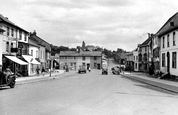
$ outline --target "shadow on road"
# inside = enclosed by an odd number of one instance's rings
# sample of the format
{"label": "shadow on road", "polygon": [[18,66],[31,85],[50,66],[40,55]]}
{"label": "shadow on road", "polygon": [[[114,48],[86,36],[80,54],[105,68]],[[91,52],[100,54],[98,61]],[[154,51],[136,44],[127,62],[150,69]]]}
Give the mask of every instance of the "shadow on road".
{"label": "shadow on road", "polygon": [[0,87],[0,91],[1,90],[11,89],[9,87]]}

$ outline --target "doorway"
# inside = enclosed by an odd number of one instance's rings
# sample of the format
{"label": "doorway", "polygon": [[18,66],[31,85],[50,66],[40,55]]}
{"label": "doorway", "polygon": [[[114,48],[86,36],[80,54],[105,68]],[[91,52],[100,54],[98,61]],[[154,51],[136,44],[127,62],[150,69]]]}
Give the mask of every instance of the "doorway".
{"label": "doorway", "polygon": [[170,54],[171,53],[167,52],[167,72],[170,73]]}

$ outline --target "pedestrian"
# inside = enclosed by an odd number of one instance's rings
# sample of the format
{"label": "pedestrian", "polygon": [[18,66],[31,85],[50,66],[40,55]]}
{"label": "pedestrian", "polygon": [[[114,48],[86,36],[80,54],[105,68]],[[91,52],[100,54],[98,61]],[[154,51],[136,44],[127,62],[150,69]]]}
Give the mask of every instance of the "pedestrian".
{"label": "pedestrian", "polygon": [[88,69],[89,73],[91,70],[89,66]]}
{"label": "pedestrian", "polygon": [[46,68],[42,67],[42,71],[43,77],[45,74],[45,69]]}
{"label": "pedestrian", "polygon": [[39,66],[37,66],[36,70],[38,77],[39,75],[39,70],[40,70]]}

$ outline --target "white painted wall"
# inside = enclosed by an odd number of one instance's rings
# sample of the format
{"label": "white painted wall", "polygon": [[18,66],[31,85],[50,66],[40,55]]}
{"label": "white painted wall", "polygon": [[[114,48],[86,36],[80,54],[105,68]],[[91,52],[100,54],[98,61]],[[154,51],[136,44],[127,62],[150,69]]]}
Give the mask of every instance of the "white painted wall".
{"label": "white painted wall", "polygon": [[[163,36],[160,37],[161,44],[160,45],[160,51],[161,49],[160,54],[160,67],[161,71],[165,72],[166,74],[167,70],[167,52],[171,53],[170,54],[170,74],[174,75],[178,75],[178,32],[176,31],[175,31],[168,33],[168,34],[164,35],[165,41],[165,46],[163,49]],[[176,68],[172,68],[172,52],[177,52]],[[162,54],[165,53],[165,67],[162,67]],[[177,45],[173,46],[173,32],[175,32],[175,36],[176,44]],[[169,40],[170,47],[167,47],[167,36],[169,33]]]}
{"label": "white painted wall", "polygon": [[3,37],[4,37],[1,33],[0,35],[0,66],[2,66],[2,57],[3,51],[2,53],[3,49]]}
{"label": "white painted wall", "polygon": [[83,64],[84,62],[86,66],[87,64],[88,62],[90,65],[91,60],[90,62],[90,57],[85,57],[85,60],[82,60],[82,57],[77,57],[77,68],[79,68],[79,66]]}

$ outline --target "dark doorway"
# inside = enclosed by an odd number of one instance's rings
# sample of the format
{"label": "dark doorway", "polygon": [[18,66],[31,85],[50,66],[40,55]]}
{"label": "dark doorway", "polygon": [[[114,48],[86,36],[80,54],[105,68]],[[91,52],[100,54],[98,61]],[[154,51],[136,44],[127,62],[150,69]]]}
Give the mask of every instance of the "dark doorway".
{"label": "dark doorway", "polygon": [[100,69],[101,69],[101,68],[100,64],[96,64],[99,66],[96,68]]}
{"label": "dark doorway", "polygon": [[90,64],[88,62],[87,64],[87,69],[89,69],[90,68]]}
{"label": "dark doorway", "polygon": [[170,54],[171,53],[167,52],[167,72],[170,73]]}

